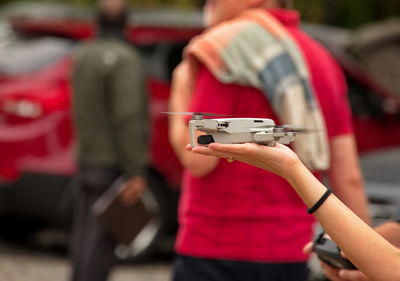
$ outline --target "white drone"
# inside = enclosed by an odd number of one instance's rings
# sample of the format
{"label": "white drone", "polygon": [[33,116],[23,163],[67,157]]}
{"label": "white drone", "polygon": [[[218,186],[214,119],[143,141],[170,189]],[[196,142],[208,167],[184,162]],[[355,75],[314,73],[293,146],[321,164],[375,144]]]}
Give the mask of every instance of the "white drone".
{"label": "white drone", "polygon": [[255,143],[273,146],[278,142],[287,145],[294,141],[296,137],[296,133],[303,132],[307,130],[292,127],[290,126],[282,126],[276,125],[274,121],[270,119],[254,118],[228,118],[206,119],[203,116],[227,116],[209,113],[175,112],[165,112],[166,114],[187,115],[192,115],[192,119],[189,121],[190,137],[190,142],[191,146],[195,146],[195,131],[198,130],[207,133],[206,135],[202,135],[197,138],[197,144],[206,145],[214,142],[226,144],[251,143]]}

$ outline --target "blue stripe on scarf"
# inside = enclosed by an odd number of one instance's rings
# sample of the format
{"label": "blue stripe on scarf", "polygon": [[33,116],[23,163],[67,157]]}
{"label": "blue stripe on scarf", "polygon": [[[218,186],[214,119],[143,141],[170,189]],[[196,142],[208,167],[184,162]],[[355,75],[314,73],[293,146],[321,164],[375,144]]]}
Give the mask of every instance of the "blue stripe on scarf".
{"label": "blue stripe on scarf", "polygon": [[265,66],[259,73],[259,77],[262,83],[264,93],[274,106],[279,108],[280,93],[281,95],[283,90],[287,89],[288,86],[301,84],[304,88],[305,93],[307,102],[312,109],[315,105],[311,87],[308,82],[304,79],[300,77],[297,69],[288,53],[284,53],[269,61]]}

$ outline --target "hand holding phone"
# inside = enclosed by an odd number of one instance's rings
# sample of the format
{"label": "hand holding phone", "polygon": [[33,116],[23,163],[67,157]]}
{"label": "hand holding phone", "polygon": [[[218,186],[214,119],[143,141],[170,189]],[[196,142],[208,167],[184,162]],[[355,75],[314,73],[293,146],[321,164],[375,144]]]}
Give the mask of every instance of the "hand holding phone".
{"label": "hand holding phone", "polygon": [[320,260],[331,266],[336,268],[356,270],[357,268],[346,258],[342,257],[340,248],[336,245],[334,241],[326,237],[323,231],[322,233],[318,235],[313,244],[313,252],[315,252]]}

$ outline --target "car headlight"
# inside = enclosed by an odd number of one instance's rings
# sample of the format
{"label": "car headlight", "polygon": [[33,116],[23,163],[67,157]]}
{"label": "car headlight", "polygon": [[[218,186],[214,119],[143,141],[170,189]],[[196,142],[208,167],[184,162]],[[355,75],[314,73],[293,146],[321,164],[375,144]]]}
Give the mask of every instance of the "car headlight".
{"label": "car headlight", "polygon": [[22,100],[7,100],[3,102],[2,107],[2,111],[7,114],[13,115],[24,118],[37,118],[41,116],[43,111],[42,107],[39,103],[29,100],[24,99]]}

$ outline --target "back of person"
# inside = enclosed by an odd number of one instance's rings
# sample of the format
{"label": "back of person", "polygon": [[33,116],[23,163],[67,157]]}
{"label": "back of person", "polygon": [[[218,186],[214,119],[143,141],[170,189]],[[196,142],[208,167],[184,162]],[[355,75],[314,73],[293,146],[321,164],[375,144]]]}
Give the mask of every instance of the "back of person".
{"label": "back of person", "polygon": [[[99,39],[82,47],[77,54],[74,71],[74,91],[80,94],[74,97],[74,117],[79,141],[78,152],[78,161],[83,165],[87,164],[106,165],[110,166],[118,164],[119,153],[115,144],[115,139],[124,137],[116,133],[117,126],[123,126],[123,122],[131,122],[133,116],[126,116],[135,112],[142,112],[142,116],[147,114],[145,94],[145,78],[142,69],[143,64],[136,50],[125,42],[118,40],[105,40]],[[147,123],[134,126],[146,127]],[[137,81],[136,85],[128,81]],[[136,90],[142,94],[135,94]],[[134,94],[125,94],[130,92]]]}
{"label": "back of person", "polygon": [[92,207],[102,197],[118,178],[125,177],[117,198],[127,206],[135,203],[146,184],[145,176],[147,167],[148,133],[148,114],[146,81],[141,60],[135,50],[125,41],[124,32],[128,19],[127,3],[123,0],[100,0],[98,10],[98,39],[81,47],[76,54],[72,80],[74,120],[76,131],[78,169],[76,179],[76,188],[74,196],[74,217],[71,247],[72,268],[71,281],[105,281],[116,261],[114,253],[117,242],[110,230],[94,214]]}

